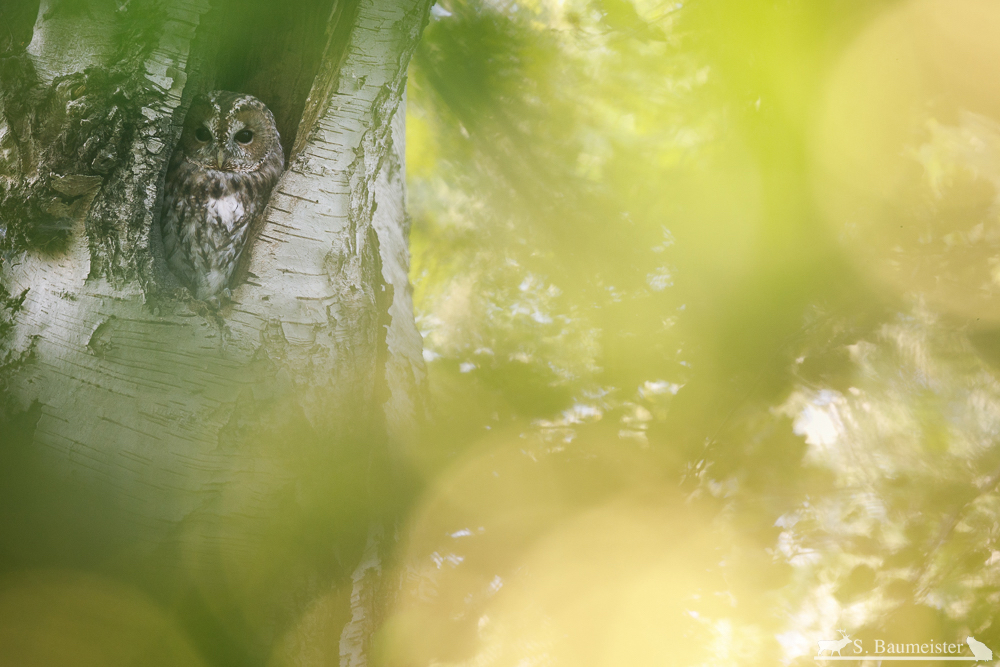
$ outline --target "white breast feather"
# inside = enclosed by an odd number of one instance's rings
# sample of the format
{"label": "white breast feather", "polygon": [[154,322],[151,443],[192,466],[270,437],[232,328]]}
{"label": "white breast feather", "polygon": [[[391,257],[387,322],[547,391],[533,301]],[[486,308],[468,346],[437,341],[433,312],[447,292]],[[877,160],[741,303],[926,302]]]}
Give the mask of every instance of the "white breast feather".
{"label": "white breast feather", "polygon": [[216,218],[228,231],[232,231],[237,221],[243,218],[245,211],[244,207],[238,196],[234,195],[229,195],[224,197],[216,199],[210,199],[208,203],[208,212],[210,218]]}

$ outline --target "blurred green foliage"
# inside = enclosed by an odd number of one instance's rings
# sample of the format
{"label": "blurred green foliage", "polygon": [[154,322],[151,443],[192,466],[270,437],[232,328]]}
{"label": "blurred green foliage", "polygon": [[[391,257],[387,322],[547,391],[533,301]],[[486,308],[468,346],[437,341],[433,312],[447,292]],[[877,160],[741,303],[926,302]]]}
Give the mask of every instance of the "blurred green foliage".
{"label": "blurred green foliage", "polygon": [[[964,641],[966,634],[1000,647],[1000,629],[989,610],[998,594],[996,429],[1000,412],[993,331],[929,305],[918,290],[889,288],[857,255],[851,240],[817,202],[816,192],[840,185],[816,168],[819,141],[816,121],[831,104],[827,83],[846,50],[879,21],[914,20],[930,3],[589,0],[509,2],[439,1],[410,70],[407,156],[415,295],[437,414],[419,461],[431,490],[467,475],[493,485],[486,471],[470,473],[468,460],[521,458],[513,475],[535,494],[545,488],[563,509],[542,521],[550,531],[616,497],[678,492],[668,504],[679,516],[694,512],[720,531],[711,555],[688,553],[720,577],[691,592],[686,609],[712,632],[680,635],[701,644],[702,652],[670,664],[814,664],[815,643],[846,627],[872,651],[874,641]],[[462,596],[521,570],[528,547],[509,547],[510,559],[476,560],[476,548],[447,540],[415,549],[414,560],[452,548],[475,575],[456,583],[438,571],[426,575],[437,588],[459,587],[448,613],[474,619],[489,606]],[[458,622],[449,634],[444,610],[425,625],[467,642],[446,664],[484,664],[490,642]],[[513,537],[507,508],[459,512],[448,530],[477,525]],[[887,111],[917,142],[925,140],[908,107]],[[947,37],[964,44],[977,28],[969,24]],[[880,257],[908,258],[889,246],[873,248]],[[936,65],[909,52],[918,67]],[[601,574],[583,585],[602,587]]]}

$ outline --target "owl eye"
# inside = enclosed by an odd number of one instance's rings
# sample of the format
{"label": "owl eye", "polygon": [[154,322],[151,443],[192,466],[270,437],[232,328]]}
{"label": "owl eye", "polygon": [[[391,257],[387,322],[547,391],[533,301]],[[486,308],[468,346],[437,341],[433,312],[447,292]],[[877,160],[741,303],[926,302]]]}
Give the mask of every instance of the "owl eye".
{"label": "owl eye", "polygon": [[195,136],[198,141],[203,142],[207,142],[211,140],[212,136],[211,132],[207,129],[203,127],[200,127],[195,130]]}
{"label": "owl eye", "polygon": [[251,142],[253,138],[253,132],[248,129],[244,129],[236,133],[234,137],[239,143],[246,144]]}

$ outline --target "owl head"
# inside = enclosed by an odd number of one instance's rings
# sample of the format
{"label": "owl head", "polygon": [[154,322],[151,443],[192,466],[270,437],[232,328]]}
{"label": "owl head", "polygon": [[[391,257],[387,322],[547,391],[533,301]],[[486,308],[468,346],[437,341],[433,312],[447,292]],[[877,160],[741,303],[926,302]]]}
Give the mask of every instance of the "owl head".
{"label": "owl head", "polygon": [[206,169],[228,172],[255,172],[277,150],[282,157],[279,135],[272,114],[262,101],[250,95],[225,91],[215,91],[196,97],[188,114],[180,141],[180,148],[186,160]]}

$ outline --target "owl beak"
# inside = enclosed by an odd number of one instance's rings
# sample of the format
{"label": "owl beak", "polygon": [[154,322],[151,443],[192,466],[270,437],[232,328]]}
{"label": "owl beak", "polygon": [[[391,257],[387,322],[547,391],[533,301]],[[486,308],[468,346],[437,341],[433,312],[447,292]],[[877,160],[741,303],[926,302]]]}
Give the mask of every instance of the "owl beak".
{"label": "owl beak", "polygon": [[219,150],[217,154],[217,164],[218,168],[222,168],[224,164],[224,155],[223,151]]}

